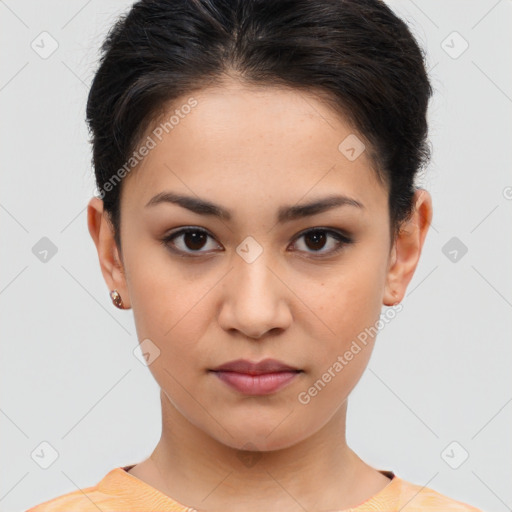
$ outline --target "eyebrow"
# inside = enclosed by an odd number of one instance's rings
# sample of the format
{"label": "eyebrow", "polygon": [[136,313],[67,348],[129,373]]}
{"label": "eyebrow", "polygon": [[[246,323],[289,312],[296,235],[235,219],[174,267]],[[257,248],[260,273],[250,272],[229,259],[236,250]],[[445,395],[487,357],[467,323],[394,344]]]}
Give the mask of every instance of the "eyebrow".
{"label": "eyebrow", "polygon": [[[364,209],[364,205],[360,202],[352,198],[342,195],[332,195],[306,204],[280,207],[278,211],[277,220],[278,223],[283,223],[321,213],[340,206],[351,206]],[[195,213],[201,215],[213,216],[228,221],[232,219],[232,211],[206,200],[197,197],[187,196],[171,192],[161,192],[150,199],[145,207],[154,206],[163,203],[170,203],[178,205]]]}

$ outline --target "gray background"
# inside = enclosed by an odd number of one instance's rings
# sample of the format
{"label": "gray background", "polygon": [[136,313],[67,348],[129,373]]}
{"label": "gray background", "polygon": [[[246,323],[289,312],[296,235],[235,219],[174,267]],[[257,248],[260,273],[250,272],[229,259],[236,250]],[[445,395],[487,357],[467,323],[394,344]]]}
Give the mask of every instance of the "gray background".
{"label": "gray background", "polygon": [[[84,115],[86,96],[96,65],[97,51],[109,26],[131,3],[124,1],[28,1],[0,0],[0,32],[1,182],[0,186],[1,258],[0,295],[1,333],[1,396],[2,462],[0,470],[0,511],[15,511],[96,483],[112,468],[142,461],[158,442],[160,431],[158,388],[147,368],[133,355],[137,340],[131,311],[121,312],[112,305],[86,225],[86,203],[95,191]],[[512,208],[511,141],[512,81],[511,0],[412,1],[402,0],[389,3],[410,25],[421,45],[425,47],[436,93],[429,112],[433,160],[419,184],[432,192],[435,216],[420,263],[403,303],[403,311],[381,331],[368,368],[350,398],[347,438],[350,446],[369,464],[488,511],[504,511],[512,508],[512,440],[512,388],[510,384],[512,283]],[[48,243],[46,236],[58,250],[41,261]],[[51,448],[40,443],[48,442],[59,456],[46,470],[40,466],[51,463]],[[40,55],[52,49],[52,38],[59,46],[51,55]],[[462,256],[462,243],[469,250]]]}

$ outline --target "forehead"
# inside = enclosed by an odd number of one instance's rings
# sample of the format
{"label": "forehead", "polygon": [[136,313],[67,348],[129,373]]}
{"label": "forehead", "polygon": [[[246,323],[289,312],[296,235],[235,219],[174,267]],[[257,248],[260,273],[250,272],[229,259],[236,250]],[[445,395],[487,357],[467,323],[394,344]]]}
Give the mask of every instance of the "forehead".
{"label": "forehead", "polygon": [[305,195],[316,196],[335,191],[358,197],[362,201],[374,203],[377,208],[387,206],[387,196],[374,171],[362,138],[347,121],[313,93],[291,88],[243,85],[236,81],[228,81],[224,85],[203,89],[175,100],[163,110],[163,114],[151,124],[140,143],[149,143],[151,149],[126,181],[123,201],[142,207],[155,194],[164,190],[178,190],[203,197],[211,195],[233,202],[237,199],[251,201],[288,198],[288,202],[297,202]]}

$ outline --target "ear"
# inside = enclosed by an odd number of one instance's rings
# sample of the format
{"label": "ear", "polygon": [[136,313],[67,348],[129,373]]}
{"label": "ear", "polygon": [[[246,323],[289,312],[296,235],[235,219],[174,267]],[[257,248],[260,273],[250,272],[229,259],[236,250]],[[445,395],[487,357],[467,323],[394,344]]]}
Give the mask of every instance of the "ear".
{"label": "ear", "polygon": [[130,308],[129,297],[125,274],[119,251],[114,239],[114,234],[112,225],[103,207],[103,201],[96,197],[94,197],[89,201],[87,214],[89,232],[96,246],[102,273],[109,290],[117,289],[122,298],[124,310]]}
{"label": "ear", "polygon": [[432,218],[432,201],[429,192],[423,189],[416,189],[413,200],[415,205],[413,215],[401,228],[394,242],[390,255],[383,301],[383,305],[390,306],[400,303],[405,295],[407,287],[415,272]]}

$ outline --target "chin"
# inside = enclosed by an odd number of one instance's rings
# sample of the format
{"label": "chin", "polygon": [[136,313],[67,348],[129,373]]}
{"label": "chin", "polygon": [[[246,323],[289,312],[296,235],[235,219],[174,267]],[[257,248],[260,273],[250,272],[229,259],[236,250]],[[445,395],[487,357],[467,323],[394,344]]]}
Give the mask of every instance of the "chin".
{"label": "chin", "polygon": [[298,443],[308,436],[303,432],[291,432],[282,426],[280,420],[272,423],[272,428],[269,423],[262,425],[255,425],[254,422],[248,426],[236,426],[232,424],[226,428],[230,432],[237,432],[244,435],[231,436],[227,435],[223,432],[222,438],[217,438],[218,441],[237,450],[266,452],[280,450],[288,448]]}

